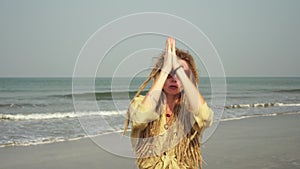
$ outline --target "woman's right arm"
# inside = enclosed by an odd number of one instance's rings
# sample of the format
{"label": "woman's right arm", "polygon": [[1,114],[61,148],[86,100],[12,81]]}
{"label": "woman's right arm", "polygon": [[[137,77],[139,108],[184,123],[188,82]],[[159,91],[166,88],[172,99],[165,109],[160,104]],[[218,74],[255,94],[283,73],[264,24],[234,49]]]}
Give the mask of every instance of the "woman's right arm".
{"label": "woman's right arm", "polygon": [[150,89],[146,95],[141,101],[140,99],[142,98],[136,98],[130,106],[130,113],[131,119],[133,122],[140,123],[147,123],[152,121],[158,118],[159,116],[155,111],[159,98],[160,98],[164,83],[168,75],[165,71],[161,71],[157,78],[153,83]]}

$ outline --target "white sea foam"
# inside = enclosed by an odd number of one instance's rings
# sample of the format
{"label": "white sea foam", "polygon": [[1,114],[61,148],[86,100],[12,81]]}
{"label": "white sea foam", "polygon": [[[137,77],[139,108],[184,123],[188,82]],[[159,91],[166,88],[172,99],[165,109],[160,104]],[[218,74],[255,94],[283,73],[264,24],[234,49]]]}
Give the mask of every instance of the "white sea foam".
{"label": "white sea foam", "polygon": [[122,111],[96,111],[78,112],[63,112],[47,113],[21,114],[0,114],[0,119],[5,120],[39,120],[52,119],[71,118],[75,118],[87,116],[106,116],[119,115],[123,115],[127,112],[124,110]]}
{"label": "white sea foam", "polygon": [[[30,140],[18,141],[20,142],[13,141],[7,142],[3,144],[0,144],[0,147],[19,146],[27,146],[44,144],[48,144],[58,142],[72,141],[79,140],[85,138],[91,138],[103,135],[114,133],[119,133],[121,136],[121,133],[123,130],[116,129],[115,131],[108,131],[104,132],[96,133],[92,135],[78,135],[77,137],[67,138],[58,137],[56,138],[40,138],[36,140]],[[296,112],[292,112],[280,113],[266,114],[254,115],[237,117],[222,119],[219,121],[228,121],[245,119],[250,118],[261,117],[274,116],[281,115],[300,114],[300,111]],[[128,130],[130,131],[130,127]]]}
{"label": "white sea foam", "polygon": [[300,111],[296,112],[291,112],[279,113],[263,114],[258,114],[246,116],[234,117],[232,117],[219,120],[221,121],[226,121],[239,120],[248,118],[261,117],[275,116],[280,115],[287,115],[296,114],[300,114]]}
{"label": "white sea foam", "polygon": [[267,107],[283,107],[300,106],[300,103],[279,103],[275,102],[277,103],[261,103],[245,104],[234,104],[225,106],[225,108],[229,109],[246,108],[250,108]]}
{"label": "white sea foam", "polygon": [[[12,114],[0,113],[0,120],[41,120],[52,119],[73,118],[77,118],[87,116],[106,116],[121,115],[125,115],[126,111],[127,110],[123,110],[119,111],[95,111],[75,112],[62,112],[46,113],[42,113],[22,114]],[[296,107],[300,106],[300,103],[256,103],[252,104],[236,104],[225,106],[225,108],[230,109],[246,108],[273,107],[290,107],[294,106]]]}
{"label": "white sea foam", "polygon": [[1,147],[18,146],[29,146],[36,145],[47,144],[60,142],[71,141],[79,140],[80,139],[87,138],[87,136],[79,136],[81,137],[69,138],[42,138],[35,140],[29,140],[17,142],[15,141],[11,141],[4,144],[0,144],[0,149]]}
{"label": "white sea foam", "polygon": [[115,131],[105,132],[92,135],[81,135],[76,137],[68,138],[57,137],[55,138],[41,138],[34,140],[25,140],[17,142],[18,141],[11,141],[4,144],[0,144],[0,148],[2,147],[19,146],[29,146],[45,144],[55,143],[62,142],[70,141],[74,141],[86,138],[93,138],[98,136],[105,135],[113,133],[118,133],[121,135],[123,131],[124,130],[117,130]]}

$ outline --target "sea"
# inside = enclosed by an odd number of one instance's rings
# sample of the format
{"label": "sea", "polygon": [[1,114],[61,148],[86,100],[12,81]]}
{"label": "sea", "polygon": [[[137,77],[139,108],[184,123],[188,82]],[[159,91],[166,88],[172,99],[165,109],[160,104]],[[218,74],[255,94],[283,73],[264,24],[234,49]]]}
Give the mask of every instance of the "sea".
{"label": "sea", "polygon": [[[81,79],[84,81],[92,81],[94,85],[94,89],[85,88],[85,83],[81,83],[79,89],[74,85],[74,78],[0,78],[0,147],[34,145],[74,140],[99,135],[111,132],[117,132],[122,130],[126,116],[126,112],[131,99],[137,91],[139,87],[145,79],[144,77],[138,77],[133,79],[127,78],[108,78]],[[240,120],[246,118],[269,116],[300,113],[300,77],[229,77],[225,78],[225,85],[222,91],[212,92],[212,80],[208,77],[204,77],[200,79],[199,89],[209,105],[215,112],[215,121]],[[217,99],[221,96],[225,99],[219,105],[215,105],[212,99]],[[143,93],[145,94],[149,88],[149,84]]]}

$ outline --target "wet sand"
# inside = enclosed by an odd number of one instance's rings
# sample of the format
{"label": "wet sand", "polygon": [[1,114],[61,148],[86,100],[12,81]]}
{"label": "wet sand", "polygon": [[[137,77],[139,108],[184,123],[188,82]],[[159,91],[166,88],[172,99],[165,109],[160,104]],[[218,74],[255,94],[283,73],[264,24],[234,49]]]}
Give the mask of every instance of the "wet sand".
{"label": "wet sand", "polygon": [[[203,145],[202,150],[203,157],[205,161],[202,168],[207,169],[271,169],[291,169],[300,168],[300,114],[293,114],[291,115],[283,115],[263,117],[255,117],[246,119],[221,122],[213,136]],[[126,158],[112,154],[101,148],[90,139],[88,138],[79,140],[39,145],[18,147],[8,147],[0,148],[0,169],[96,169],[135,168],[135,159],[130,158]],[[122,146],[115,145],[114,140],[118,139],[113,136],[107,135],[104,139],[106,142],[111,140],[111,143],[116,150],[122,150]]]}

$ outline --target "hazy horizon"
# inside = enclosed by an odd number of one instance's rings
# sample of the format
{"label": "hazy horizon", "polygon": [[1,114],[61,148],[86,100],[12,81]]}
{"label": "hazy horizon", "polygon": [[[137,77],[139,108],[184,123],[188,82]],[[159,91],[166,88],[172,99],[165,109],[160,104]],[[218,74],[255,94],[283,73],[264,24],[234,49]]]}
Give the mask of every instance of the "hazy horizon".
{"label": "hazy horizon", "polygon": [[[108,1],[36,1],[32,0],[26,1],[17,1],[1,0],[0,5],[0,19],[1,23],[0,32],[0,77],[72,77],[77,59],[81,50],[89,38],[100,28],[118,18],[137,13],[146,12],[159,12],[169,14],[183,18],[195,25],[208,37],[218,52],[226,77],[300,77],[300,46],[300,1],[294,0],[283,1],[277,0],[256,1],[236,0],[222,1],[218,3],[199,1],[184,2],[180,1],[164,2],[155,1],[147,2],[136,1],[112,3]],[[158,50],[164,50],[164,39],[156,35],[148,35],[146,36],[136,37],[120,42],[114,48],[110,50],[104,64],[99,66],[94,74],[87,73],[91,64],[86,65],[87,72],[81,75],[92,77],[99,76],[111,76],[126,57],[138,50],[148,48],[154,48]],[[147,57],[128,62],[125,71],[120,69],[119,76],[125,76],[131,72],[135,72],[135,67],[146,61],[149,67],[152,63]],[[199,65],[200,77],[210,76],[207,70],[219,65],[206,67],[200,60],[205,60],[207,56],[200,56]],[[109,34],[105,42],[112,40],[117,34]],[[193,37],[193,32],[182,32],[184,36]],[[145,23],[136,23],[130,26],[136,27],[143,26]],[[147,20],[146,23],[156,23],[152,20]],[[101,62],[97,60],[89,63]],[[153,57],[157,56],[154,51]],[[160,23],[168,25],[171,23]],[[170,32],[175,28],[170,28]],[[100,43],[100,47],[105,45]],[[199,48],[203,47],[199,43]]]}

